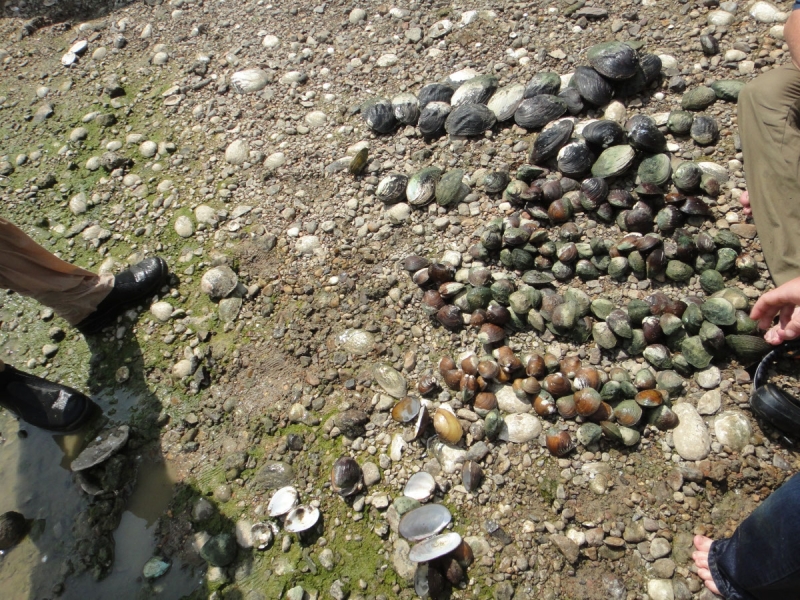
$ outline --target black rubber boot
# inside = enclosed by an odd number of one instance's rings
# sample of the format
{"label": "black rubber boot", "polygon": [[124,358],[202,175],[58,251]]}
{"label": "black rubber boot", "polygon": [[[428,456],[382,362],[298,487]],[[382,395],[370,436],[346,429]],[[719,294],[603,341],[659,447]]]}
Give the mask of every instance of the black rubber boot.
{"label": "black rubber boot", "polygon": [[68,432],[79,428],[88,421],[98,407],[91,399],[74,389],[54,383],[40,377],[20,371],[6,364],[0,372],[0,406],[9,410],[22,420],[36,427],[57,432]]}
{"label": "black rubber boot", "polygon": [[96,310],[76,326],[81,332],[88,335],[97,333],[107,326],[113,323],[117,316],[126,309],[156,294],[166,280],[168,269],[165,261],[159,257],[151,257],[133,266],[129,269],[115,276],[114,286],[110,293],[98,306]]}

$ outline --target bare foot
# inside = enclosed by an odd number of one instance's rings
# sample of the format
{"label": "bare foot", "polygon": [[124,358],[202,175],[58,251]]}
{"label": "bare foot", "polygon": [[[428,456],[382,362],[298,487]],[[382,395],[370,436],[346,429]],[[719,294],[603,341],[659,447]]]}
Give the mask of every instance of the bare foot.
{"label": "bare foot", "polygon": [[697,574],[703,580],[706,587],[716,595],[720,595],[718,588],[714,582],[710,571],[708,567],[708,556],[711,545],[713,541],[709,538],[704,536],[696,535],[693,540],[696,551],[692,553],[692,558],[697,568]]}
{"label": "bare foot", "polygon": [[748,216],[752,214],[752,210],[750,206],[749,193],[745,190],[740,196],[739,200],[743,208],[744,215]]}

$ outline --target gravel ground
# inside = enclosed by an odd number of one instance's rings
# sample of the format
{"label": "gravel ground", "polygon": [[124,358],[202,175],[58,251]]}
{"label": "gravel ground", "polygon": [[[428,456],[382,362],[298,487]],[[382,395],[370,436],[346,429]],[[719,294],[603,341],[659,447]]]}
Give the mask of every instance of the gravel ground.
{"label": "gravel ground", "polygon": [[[748,80],[789,60],[781,26],[791,3],[683,2],[501,3],[477,6],[440,3],[378,4],[148,1],[98,9],[92,2],[6,4],[0,26],[0,186],[5,215],[67,261],[111,273],[154,253],[168,260],[173,277],[155,302],[125,315],[100,338],[87,341],[46,309],[9,294],[0,297],[0,358],[27,370],[100,394],[109,421],[131,424],[131,441],[91,477],[100,494],[85,493],[62,566],[37,582],[29,597],[70,596],[72,582],[86,571],[101,579],[113,566],[113,538],[142,455],[171,463],[178,480],[171,505],[159,520],[156,557],[192,568],[202,582],[192,593],[196,598],[414,598],[409,546],[397,533],[404,486],[413,473],[426,470],[436,481],[435,501],[446,505],[476,558],[452,598],[709,599],[689,560],[693,533],[724,537],[796,468],[792,444],[754,419],[747,406],[751,380],[739,360],[716,357],[710,367],[683,371],[669,398],[680,425],[669,431],[640,426],[641,441],[628,447],[603,438],[557,458],[544,445],[551,424],[575,434],[582,421],[538,417],[506,395],[501,414],[519,413],[524,432],[510,441],[493,438],[466,396],[442,385],[439,358],[486,354],[474,328],[445,328],[421,309],[423,293],[402,261],[414,255],[467,268],[487,264],[496,279],[522,277],[495,257],[482,261],[472,250],[493,219],[519,216],[520,207],[480,186],[486,171],[516,172],[527,161],[534,134],[508,121],[474,137],[426,139],[412,124],[376,135],[358,112],[371,97],[390,98],[466,70],[495,76],[502,88],[548,70],[565,76],[587,62],[586,49],[600,41],[620,40],[661,59],[663,77],[639,94],[579,113],[576,120],[652,115],[666,134],[670,157],[705,164],[720,190],[703,188],[709,215],[688,217],[687,230],[736,247],[737,262],[722,283],[750,302],[771,285],[755,233],[737,202],[745,186],[734,102],[717,100],[703,111],[718,124],[719,138],[707,146],[667,131],[666,114],[681,109],[684,93],[719,81]],[[538,326],[529,317],[522,327],[506,327],[506,344],[520,356],[533,352],[580,359],[608,376],[619,367],[632,377],[648,365],[641,353],[588,334],[582,339]],[[660,289],[673,299],[707,295],[709,283],[688,267],[688,276],[565,278],[550,286],[562,295],[571,287],[618,308]],[[457,206],[385,204],[375,195],[380,180],[392,172],[410,175],[429,165],[462,170],[470,191]],[[461,440],[453,447],[413,440],[412,427],[391,420],[391,407],[430,374],[446,389],[427,399],[429,411],[445,406],[459,417]],[[310,538],[280,531],[265,551],[252,548],[251,524],[262,522],[273,489],[291,483],[322,515],[322,524]],[[619,223],[579,211],[568,225],[554,225],[529,212],[554,241],[621,240]],[[339,456],[354,457],[364,472],[363,489],[344,499],[330,488],[330,469]],[[472,492],[462,484],[461,463],[473,459],[485,476]],[[257,91],[239,93],[235,73],[256,68]],[[157,580],[132,583],[130,598],[159,589]],[[353,176],[348,167],[361,149],[369,149],[363,172]],[[32,500],[18,493],[20,512]],[[95,489],[76,479],[75,489]]]}

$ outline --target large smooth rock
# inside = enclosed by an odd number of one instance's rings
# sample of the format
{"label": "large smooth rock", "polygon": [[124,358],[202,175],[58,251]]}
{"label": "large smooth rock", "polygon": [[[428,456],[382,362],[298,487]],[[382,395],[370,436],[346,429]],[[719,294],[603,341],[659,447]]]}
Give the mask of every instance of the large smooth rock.
{"label": "large smooth rock", "polygon": [[740,451],[750,442],[751,432],[750,424],[743,414],[735,411],[726,411],[717,418],[714,424],[715,433],[718,441],[725,446],[729,447],[735,451]]}
{"label": "large smooth rock", "polygon": [[502,428],[498,437],[502,440],[514,443],[525,443],[538,437],[542,430],[542,426],[540,421],[535,415],[524,413],[507,415],[504,420]]}
{"label": "large smooth rock", "polygon": [[708,431],[702,418],[690,403],[681,403],[672,407],[679,419],[679,424],[673,431],[673,439],[676,451],[685,460],[694,461],[706,459],[710,451],[711,439]]}

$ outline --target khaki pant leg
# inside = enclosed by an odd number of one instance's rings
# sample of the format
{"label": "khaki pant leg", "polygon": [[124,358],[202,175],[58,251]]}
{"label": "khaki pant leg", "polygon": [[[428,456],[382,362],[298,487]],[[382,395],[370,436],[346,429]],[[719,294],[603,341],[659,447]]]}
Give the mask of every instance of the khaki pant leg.
{"label": "khaki pant leg", "polygon": [[768,71],[749,83],[740,93],[738,103],[738,116],[748,190],[755,223],[768,268],[776,285],[780,285],[800,275],[800,114],[798,104],[800,100],[800,72],[793,64]]}
{"label": "khaki pant leg", "polygon": [[71,324],[75,325],[92,313],[113,287],[114,279],[112,275],[97,275],[60,259],[35,242],[21,230],[7,220],[0,217],[0,288],[10,289],[22,295],[30,297],[51,308]]}

